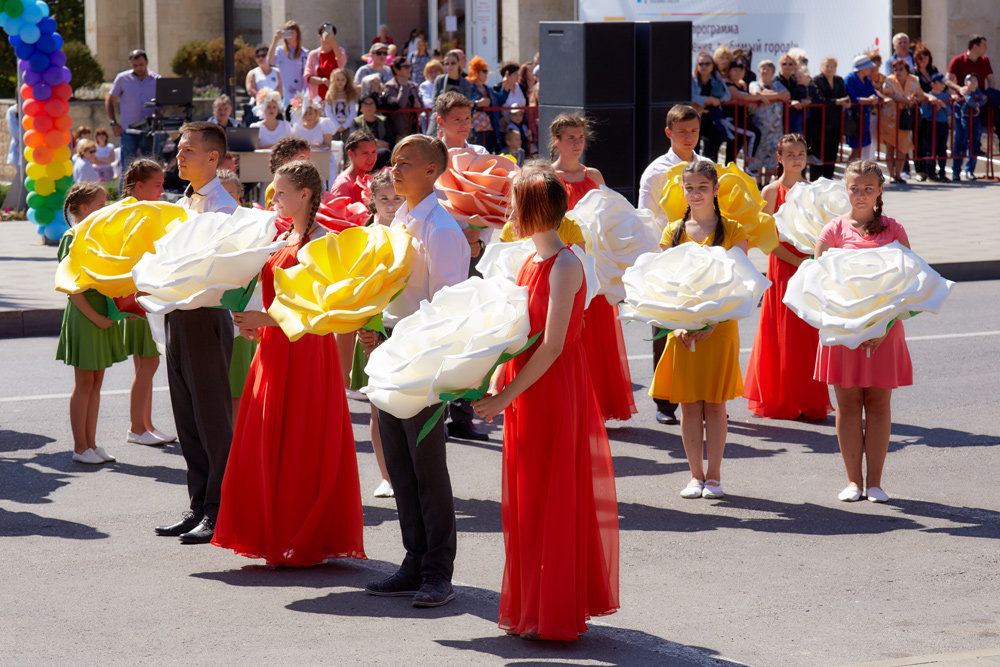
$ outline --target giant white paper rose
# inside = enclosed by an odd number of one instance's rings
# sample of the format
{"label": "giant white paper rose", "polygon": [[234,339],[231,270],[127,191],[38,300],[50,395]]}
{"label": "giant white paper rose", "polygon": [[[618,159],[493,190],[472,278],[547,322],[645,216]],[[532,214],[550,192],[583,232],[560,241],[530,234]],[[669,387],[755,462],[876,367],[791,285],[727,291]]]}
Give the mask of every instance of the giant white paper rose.
{"label": "giant white paper rose", "polygon": [[625,298],[622,276],[641,254],[657,251],[660,236],[652,214],[645,210],[637,210],[620,194],[603,185],[588,192],[567,215],[579,225],[584,237],[587,255],[594,256],[600,294],[605,294],[613,305]]}
{"label": "giant white paper rose", "polygon": [[781,240],[788,242],[801,252],[812,254],[823,226],[834,218],[850,211],[850,204],[844,183],[825,178],[821,178],[811,183],[799,182],[788,191],[784,204],[774,215]]}
{"label": "giant white paper rose", "polygon": [[456,285],[443,288],[436,293],[430,302],[422,301],[418,311],[400,320],[394,328],[391,337],[373,351],[365,369],[370,381],[362,390],[376,407],[402,419],[413,417],[423,409],[438,402],[440,393],[456,393],[461,390],[478,387],[504,352],[515,353],[525,345],[530,332],[527,289],[504,279],[486,279],[474,277]]}
{"label": "giant white paper rose", "polygon": [[[506,279],[516,283],[518,273],[525,262],[536,250],[534,242],[531,238],[513,242],[495,243],[487,245],[477,265],[477,269],[486,279],[499,278]],[[586,285],[585,309],[589,305],[592,299],[597,295],[599,286],[594,258],[588,255],[578,246],[572,245],[570,248],[582,263]]]}
{"label": "giant white paper rose", "polygon": [[228,290],[245,287],[261,270],[271,254],[286,244],[285,240],[276,240],[276,212],[239,207],[233,214],[217,213],[194,214],[189,221],[176,227],[154,243],[155,254],[145,254],[131,271],[138,291],[148,293],[138,298],[140,305],[150,313],[162,314],[177,310],[187,310],[219,305],[221,296]]}
{"label": "giant white paper rose", "polygon": [[757,270],[743,252],[736,247],[728,251],[719,246],[703,246],[693,243],[684,243],[659,253],[650,253],[640,256],[633,267],[626,270],[623,279],[626,295],[624,303],[620,305],[620,319],[636,320],[668,329],[696,330],[725,321],[744,318],[750,315],[770,282]]}
{"label": "giant white paper rose", "polygon": [[863,249],[830,249],[818,259],[804,261],[789,282],[783,301],[796,314],[819,331],[820,341],[825,345],[841,345],[855,350],[863,342],[883,336],[895,319],[906,319],[916,312],[938,312],[954,283],[943,278],[915,253],[898,243],[894,242],[877,248]]}

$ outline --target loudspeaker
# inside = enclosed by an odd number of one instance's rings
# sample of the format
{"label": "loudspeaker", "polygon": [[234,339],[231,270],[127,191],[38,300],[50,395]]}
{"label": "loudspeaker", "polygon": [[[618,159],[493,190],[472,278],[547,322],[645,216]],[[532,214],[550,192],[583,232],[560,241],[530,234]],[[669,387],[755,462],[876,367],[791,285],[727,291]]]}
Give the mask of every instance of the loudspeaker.
{"label": "loudspeaker", "polygon": [[640,107],[636,108],[636,150],[635,154],[636,168],[636,174],[640,177],[646,166],[654,160],[668,151],[670,147],[670,143],[665,134],[666,116],[670,109],[676,104],[689,104],[688,100],[682,99],[675,101]]}
{"label": "loudspeaker", "polygon": [[[544,69],[543,74],[544,81],[540,88],[540,104],[569,106],[616,105],[635,105],[635,31],[632,22],[539,22],[539,57]],[[690,67],[684,74],[690,78]]]}
{"label": "loudspeaker", "polygon": [[539,150],[542,157],[548,158],[549,133],[548,129],[552,121],[561,113],[575,113],[587,116],[593,121],[595,139],[580,160],[586,165],[600,170],[608,186],[635,202],[638,175],[635,171],[635,113],[633,107],[589,106],[561,106],[545,104],[539,106]]}
{"label": "loudspeaker", "polygon": [[692,23],[686,21],[670,22],[638,22],[634,23],[635,41],[636,85],[636,106],[668,104],[675,100],[686,100],[690,99],[692,72]]}

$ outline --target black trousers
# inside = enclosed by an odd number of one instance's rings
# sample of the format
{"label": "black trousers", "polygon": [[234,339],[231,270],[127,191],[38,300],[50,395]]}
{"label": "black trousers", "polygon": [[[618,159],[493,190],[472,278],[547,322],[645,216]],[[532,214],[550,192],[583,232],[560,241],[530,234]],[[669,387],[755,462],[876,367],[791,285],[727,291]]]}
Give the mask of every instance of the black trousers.
{"label": "black trousers", "polygon": [[[654,325],[652,329],[654,340],[652,341],[653,361],[654,374],[659,361],[662,356],[666,346],[667,339],[666,335],[655,340],[655,338],[662,330]],[[677,408],[677,404],[662,399],[652,398],[656,406],[658,411],[670,414],[674,414]]]}
{"label": "black trousers", "polygon": [[233,435],[232,422],[232,402],[228,376],[233,344],[233,327],[229,310],[213,308],[202,308],[188,311],[175,311],[166,315],[166,348],[167,370],[172,409],[179,442],[187,465],[187,478],[191,510],[213,519],[217,517],[225,468]]}
{"label": "black trousers", "polygon": [[381,410],[376,411],[386,465],[393,488],[404,548],[407,552],[399,571],[408,578],[424,578],[435,575],[451,581],[456,553],[457,534],[454,502],[446,458],[446,440],[443,420],[439,420],[437,424],[418,446],[416,442],[419,431],[439,407],[439,403],[423,410],[411,419],[401,419]]}

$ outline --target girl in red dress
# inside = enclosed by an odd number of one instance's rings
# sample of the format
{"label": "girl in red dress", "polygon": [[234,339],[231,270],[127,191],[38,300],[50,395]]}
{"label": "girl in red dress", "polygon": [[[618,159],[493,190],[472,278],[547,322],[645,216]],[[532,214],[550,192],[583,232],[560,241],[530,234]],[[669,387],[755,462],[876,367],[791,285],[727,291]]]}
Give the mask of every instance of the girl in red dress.
{"label": "girl in red dress", "polygon": [[[339,557],[365,558],[362,536],[362,508],[352,426],[342,382],[335,337],[307,334],[292,343],[266,312],[233,313],[233,319],[244,337],[261,340],[247,376],[248,397],[241,404],[222,488],[222,500],[212,543],[251,558],[264,558],[271,565],[308,566]],[[293,220],[286,246],[270,257],[261,274],[265,308],[274,301],[274,270],[295,266],[297,251],[312,238],[322,236],[322,229],[314,224],[323,188],[318,172],[309,162],[295,161],[282,166],[275,174],[273,204],[279,216]]]}
{"label": "girl in red dress", "polygon": [[[786,242],[782,242],[770,255],[767,277],[773,283],[763,297],[758,329],[748,363],[745,384],[749,407],[756,416],[779,419],[796,419],[801,416],[814,420],[824,420],[832,408],[826,385],[813,379],[812,372],[818,345],[818,331],[797,316],[782,302],[788,281],[808,256]],[[767,203],[764,212],[772,214],[780,209],[789,190],[795,183],[808,182],[804,175],[807,159],[807,144],[801,134],[787,134],[780,138],[777,145],[779,180],[765,187],[762,194]]]}
{"label": "girl in red dress", "polygon": [[567,196],[551,166],[537,160],[526,167],[515,181],[513,195],[518,234],[532,238],[538,251],[523,264],[516,281],[529,289],[528,309],[532,334],[544,332],[533,348],[506,363],[496,372],[490,395],[472,404],[478,415],[488,421],[505,409],[503,458],[502,513],[506,557],[500,601],[499,627],[527,638],[574,640],[587,629],[586,622],[592,616],[611,614],[618,609],[618,516],[613,467],[608,441],[590,377],[582,338],[585,286],[581,264],[556,233],[566,209]]}
{"label": "girl in red dress", "polygon": [[[595,390],[604,419],[628,420],[636,413],[629,367],[617,306],[611,303],[602,295],[592,300],[584,315],[583,338]],[[581,164],[580,157],[592,135],[590,122],[582,115],[560,114],[550,125],[550,149],[556,174],[568,193],[568,209],[572,209],[586,193],[606,183],[598,170]]]}

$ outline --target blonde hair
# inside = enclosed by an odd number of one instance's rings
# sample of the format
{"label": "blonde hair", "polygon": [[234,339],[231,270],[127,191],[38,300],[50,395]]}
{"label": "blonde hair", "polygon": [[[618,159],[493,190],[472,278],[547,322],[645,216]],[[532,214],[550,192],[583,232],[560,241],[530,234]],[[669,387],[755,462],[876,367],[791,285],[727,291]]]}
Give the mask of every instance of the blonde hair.
{"label": "blonde hair", "polygon": [[[332,71],[329,78],[331,83],[327,90],[325,101],[331,103],[338,99],[343,99],[349,101],[356,101],[359,96],[358,90],[353,81],[353,75],[347,68],[337,68]],[[338,73],[344,76],[346,80],[346,87],[342,90],[337,90],[333,84],[333,79]]]}
{"label": "blonde hair", "polygon": [[76,153],[78,157],[83,157],[87,150],[92,148],[96,150],[96,144],[93,140],[84,138],[79,140],[76,145]]}

